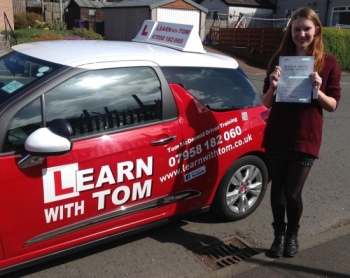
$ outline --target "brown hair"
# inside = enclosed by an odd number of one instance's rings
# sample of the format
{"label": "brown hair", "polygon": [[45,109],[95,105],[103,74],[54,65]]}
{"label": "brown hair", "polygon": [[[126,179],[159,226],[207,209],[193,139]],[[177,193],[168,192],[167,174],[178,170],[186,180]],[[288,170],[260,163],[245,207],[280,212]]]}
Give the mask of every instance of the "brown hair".
{"label": "brown hair", "polygon": [[315,60],[314,71],[319,72],[321,71],[324,63],[324,45],[322,39],[322,25],[316,13],[312,9],[308,8],[301,8],[293,12],[290,22],[286,29],[285,33],[280,46],[277,51],[273,56],[270,61],[267,68],[267,73],[268,75],[274,70],[276,65],[278,65],[279,56],[294,56],[296,52],[296,47],[293,41],[292,36],[292,29],[294,20],[299,19],[297,18],[311,20],[317,29],[318,26],[318,32],[315,36],[313,41],[308,50],[308,56],[314,56]]}

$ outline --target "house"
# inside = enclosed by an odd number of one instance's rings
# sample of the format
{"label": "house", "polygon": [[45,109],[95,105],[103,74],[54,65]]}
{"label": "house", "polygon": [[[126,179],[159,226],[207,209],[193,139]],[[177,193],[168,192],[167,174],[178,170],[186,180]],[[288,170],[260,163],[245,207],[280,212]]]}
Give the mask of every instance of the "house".
{"label": "house", "polygon": [[[1,15],[0,24],[0,31],[1,31],[5,30],[5,23],[4,12],[6,15],[8,20],[10,25],[11,25],[12,29],[14,29],[14,22],[13,9],[13,5],[12,0],[1,0],[0,3],[0,10],[1,12],[0,17]],[[6,27],[9,28],[9,26]],[[10,30],[8,29],[7,29],[8,31]]]}
{"label": "house", "polygon": [[66,9],[65,16],[65,21],[67,25],[67,29],[71,29],[74,27],[84,27],[88,29],[91,29],[102,35],[103,35],[104,31],[104,26],[103,28],[104,20],[104,13],[101,8],[112,4],[114,3],[109,2],[105,2],[85,0],[71,0],[68,5]]}
{"label": "house", "polygon": [[309,7],[313,9],[318,15],[321,21],[324,26],[335,27],[335,26],[346,27],[350,27],[350,0],[331,0],[333,1],[325,0],[307,0],[309,1],[301,0],[295,0],[291,1],[281,0],[277,0],[276,13],[281,15],[290,16],[291,13],[298,8],[303,7]]}
{"label": "house", "polygon": [[208,9],[207,19],[216,19],[219,15],[220,19],[232,21],[237,21],[242,15],[250,17],[272,18],[275,8],[275,1],[265,0],[196,0],[197,3],[203,6]]}
{"label": "house", "polygon": [[163,21],[168,22],[194,25],[202,40],[204,40],[205,34],[205,22],[207,9],[200,5],[190,0],[127,0],[123,1],[115,2],[111,5],[103,7],[105,19],[105,39],[110,40],[114,40],[131,41],[137,34],[145,20]]}

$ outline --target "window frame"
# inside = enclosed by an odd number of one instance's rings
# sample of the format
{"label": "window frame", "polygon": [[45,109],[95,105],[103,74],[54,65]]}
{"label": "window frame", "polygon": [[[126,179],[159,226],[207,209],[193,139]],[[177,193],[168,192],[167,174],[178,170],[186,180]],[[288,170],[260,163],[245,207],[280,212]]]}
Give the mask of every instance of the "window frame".
{"label": "window frame", "polygon": [[[331,14],[330,25],[331,27],[335,27],[339,24],[343,24],[344,23],[334,22],[336,20],[335,18],[335,14],[348,13],[350,16],[350,6],[334,6],[333,5]],[[350,23],[348,24],[345,25],[350,25]],[[338,18],[339,20],[339,17]]]}

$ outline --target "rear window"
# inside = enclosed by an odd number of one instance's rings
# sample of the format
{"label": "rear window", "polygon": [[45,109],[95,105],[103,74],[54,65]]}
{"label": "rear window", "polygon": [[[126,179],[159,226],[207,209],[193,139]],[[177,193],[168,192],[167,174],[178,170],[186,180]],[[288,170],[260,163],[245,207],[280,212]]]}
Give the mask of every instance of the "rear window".
{"label": "rear window", "polygon": [[32,84],[63,67],[64,66],[52,63],[42,60],[31,57],[9,49],[10,50],[0,51],[0,105],[2,104],[11,98],[21,93],[26,88]]}
{"label": "rear window", "polygon": [[203,68],[193,67],[163,67],[162,69],[168,82],[179,84],[183,87],[204,105],[209,109],[216,111],[224,111],[241,109],[254,107],[262,105],[260,93],[253,84],[240,69]]}

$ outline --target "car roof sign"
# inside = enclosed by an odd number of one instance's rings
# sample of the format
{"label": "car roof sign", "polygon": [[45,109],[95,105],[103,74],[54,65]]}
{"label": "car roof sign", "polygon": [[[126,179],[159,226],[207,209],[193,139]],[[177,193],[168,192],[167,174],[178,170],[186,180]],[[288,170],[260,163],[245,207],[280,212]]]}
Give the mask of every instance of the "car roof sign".
{"label": "car roof sign", "polygon": [[204,49],[196,28],[192,25],[172,23],[168,22],[153,21],[149,20],[145,20],[139,32],[136,36],[132,41],[150,43],[168,47],[187,52],[206,53]]}

